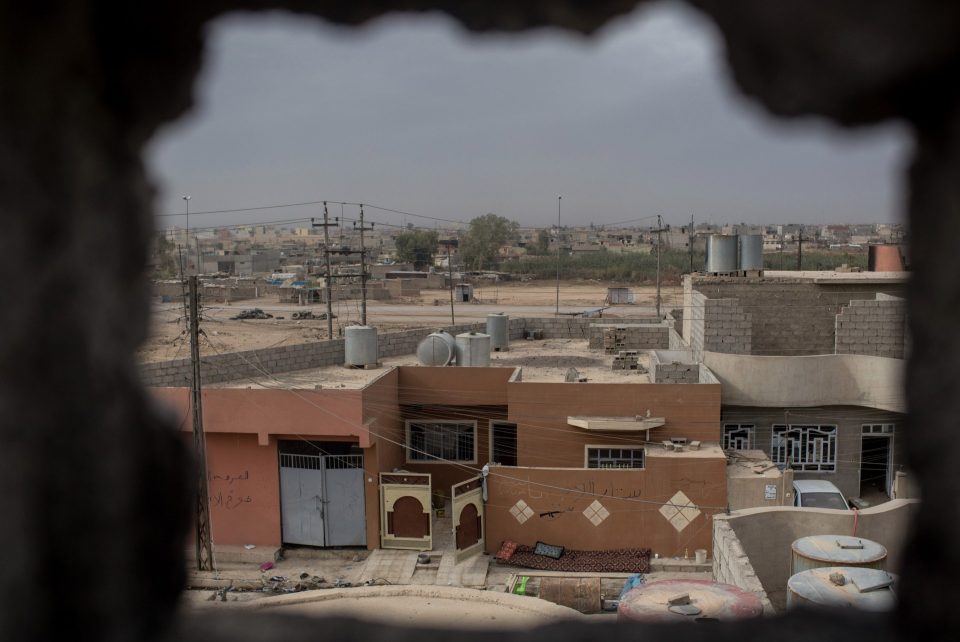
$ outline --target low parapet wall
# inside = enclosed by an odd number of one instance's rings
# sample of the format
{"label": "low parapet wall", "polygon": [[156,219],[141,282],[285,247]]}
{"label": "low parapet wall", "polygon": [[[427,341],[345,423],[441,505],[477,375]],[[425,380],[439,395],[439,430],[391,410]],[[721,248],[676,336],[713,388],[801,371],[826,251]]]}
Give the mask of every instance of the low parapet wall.
{"label": "low parapet wall", "polygon": [[[345,356],[343,339],[334,339],[285,346],[203,356],[201,360],[201,377],[205,383],[217,383],[262,377],[266,373],[273,374],[343,364]],[[508,320],[509,340],[521,340],[526,329],[540,329],[545,339],[588,339],[589,326],[596,320],[587,318],[516,318]],[[144,385],[154,387],[178,387],[190,385],[191,367],[189,358],[141,364],[140,371]],[[423,339],[438,328],[426,327],[378,334],[378,353],[380,358],[412,354]],[[486,330],[486,321],[439,328],[455,335],[465,332]]]}
{"label": "low parapet wall", "polygon": [[[863,510],[857,515],[854,511],[784,507],[746,509],[715,518],[714,533],[715,572],[719,572],[729,579],[740,580],[744,583],[730,582],[748,590],[754,591],[751,573],[757,578],[774,608],[781,611],[785,606],[787,583],[790,574],[791,546],[796,539],[810,535],[854,534],[877,542],[886,547],[888,554],[886,568],[896,573],[905,544],[907,527],[918,500],[892,500],[876,507]],[[731,537],[724,530],[717,536],[720,521],[725,521],[736,537]]]}

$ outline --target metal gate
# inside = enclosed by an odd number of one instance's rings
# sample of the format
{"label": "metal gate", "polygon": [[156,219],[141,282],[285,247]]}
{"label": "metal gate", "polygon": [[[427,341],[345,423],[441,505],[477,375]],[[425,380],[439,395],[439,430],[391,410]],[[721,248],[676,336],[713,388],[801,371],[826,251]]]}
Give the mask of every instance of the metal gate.
{"label": "metal gate", "polygon": [[280,453],[281,521],[283,543],[317,546],[366,546],[366,528],[364,502],[363,455],[307,455]]}
{"label": "metal gate", "polygon": [[458,563],[467,558],[482,552],[484,548],[485,514],[482,493],[482,478],[478,476],[462,483],[453,485],[451,489],[451,502],[453,534],[456,553],[455,558]]}
{"label": "metal gate", "polygon": [[380,473],[381,520],[381,547],[393,549],[432,550],[431,474],[409,473]]}

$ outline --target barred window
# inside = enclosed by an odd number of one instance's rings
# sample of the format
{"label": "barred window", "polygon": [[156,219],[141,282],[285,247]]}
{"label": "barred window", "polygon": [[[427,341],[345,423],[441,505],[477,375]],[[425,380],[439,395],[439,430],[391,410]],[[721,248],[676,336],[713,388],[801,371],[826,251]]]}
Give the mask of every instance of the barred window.
{"label": "barred window", "polygon": [[736,450],[748,450],[753,447],[755,426],[752,424],[725,424],[723,427],[722,440],[722,448]]}
{"label": "barred window", "polygon": [[813,472],[836,472],[837,449],[836,445],[837,429],[836,425],[772,425],[771,456],[773,463],[783,466],[788,466],[795,470]]}
{"label": "barred window", "polygon": [[439,422],[407,422],[407,458],[409,462],[427,463],[434,462],[441,463],[449,461],[475,463],[476,423]]}

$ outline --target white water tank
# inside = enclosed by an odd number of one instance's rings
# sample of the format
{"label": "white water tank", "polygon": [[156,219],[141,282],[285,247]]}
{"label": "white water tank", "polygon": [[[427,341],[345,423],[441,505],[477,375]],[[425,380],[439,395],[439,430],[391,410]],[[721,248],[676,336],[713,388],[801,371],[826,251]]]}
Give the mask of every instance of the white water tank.
{"label": "white water tank", "polygon": [[368,326],[348,326],[345,331],[345,365],[354,367],[373,366],[378,363],[378,341],[376,328]]}
{"label": "white water tank", "polygon": [[418,345],[417,352],[418,361],[425,366],[445,366],[454,361],[456,354],[455,338],[447,332],[441,330],[430,334]]}
{"label": "white water tank", "polygon": [[465,367],[488,367],[490,362],[491,337],[487,334],[475,332],[470,332],[457,335],[456,340],[456,355],[457,365]]}
{"label": "white water tank", "polygon": [[739,255],[739,270],[744,271],[762,271],[764,266],[763,263],[763,239],[762,235],[756,234],[738,235]]}
{"label": "white water tank", "polygon": [[738,271],[738,239],[736,235],[726,235],[714,234],[707,237],[706,252],[705,273],[731,273]]}
{"label": "white water tank", "polygon": [[487,316],[486,327],[486,331],[491,339],[491,348],[495,351],[505,351],[509,349],[509,332],[508,330],[509,316],[502,313],[492,313]]}

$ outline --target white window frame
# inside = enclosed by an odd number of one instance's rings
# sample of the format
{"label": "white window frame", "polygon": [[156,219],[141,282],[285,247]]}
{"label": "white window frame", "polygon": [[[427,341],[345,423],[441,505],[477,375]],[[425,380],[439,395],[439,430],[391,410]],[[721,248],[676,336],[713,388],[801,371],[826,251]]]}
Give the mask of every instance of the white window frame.
{"label": "white window frame", "polygon": [[862,424],[861,429],[862,435],[868,436],[875,435],[879,436],[894,435],[896,431],[896,423],[889,423]]}
{"label": "white window frame", "polygon": [[[722,425],[721,444],[723,449],[744,450],[754,449],[756,429],[756,425],[752,423],[725,423]],[[728,443],[727,428],[732,429],[731,432],[742,430],[747,430],[747,443],[745,448],[735,448]]]}
{"label": "white window frame", "polygon": [[[407,464],[448,464],[452,463],[467,464],[476,464],[478,455],[478,434],[477,421],[473,420],[405,420],[405,459]],[[412,441],[411,425],[448,426],[472,426],[473,454],[472,459],[445,459],[427,455],[425,459],[416,459],[411,456]]]}
{"label": "white window frame", "polygon": [[[635,446],[619,444],[612,445],[608,444],[589,444],[584,447],[584,468],[592,470],[645,470],[646,466],[646,449],[642,446]],[[642,467],[600,467],[592,468],[590,465],[590,450],[603,449],[641,451]]]}
{"label": "white window frame", "polygon": [[[791,469],[798,472],[837,473],[838,445],[838,426],[834,424],[773,424],[771,428],[771,449],[770,456],[773,463],[784,467],[790,462]],[[796,437],[789,437],[786,433],[797,433]],[[814,434],[811,439],[810,432],[823,433],[823,435]],[[833,454],[832,461],[828,455],[831,449]]]}

